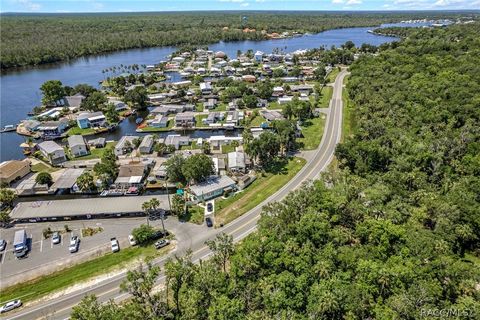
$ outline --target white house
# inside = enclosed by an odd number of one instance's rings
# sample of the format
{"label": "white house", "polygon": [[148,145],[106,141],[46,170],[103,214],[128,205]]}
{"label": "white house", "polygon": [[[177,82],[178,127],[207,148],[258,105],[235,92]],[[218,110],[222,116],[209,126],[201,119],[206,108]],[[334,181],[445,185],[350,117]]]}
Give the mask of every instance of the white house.
{"label": "white house", "polygon": [[133,140],[137,138],[134,136],[123,136],[116,145],[114,151],[115,155],[118,156],[126,154],[127,152],[131,152],[133,149]]}
{"label": "white house", "polygon": [[71,136],[67,139],[71,154],[75,157],[78,157],[86,155],[89,153],[87,146],[83,137],[84,136],[78,135],[75,135]]}
{"label": "white house", "polygon": [[232,171],[244,171],[246,167],[245,162],[245,155],[243,152],[239,152],[235,151],[237,152],[232,152],[228,153],[228,169]]}
{"label": "white house", "polygon": [[146,135],[143,139],[139,146],[139,149],[140,153],[145,154],[151,153],[153,148],[154,142],[154,140],[153,135]]}
{"label": "white house", "polygon": [[67,159],[63,148],[55,142],[53,141],[46,141],[42,142],[37,145],[39,149],[42,154],[52,165],[56,165],[66,161]]}

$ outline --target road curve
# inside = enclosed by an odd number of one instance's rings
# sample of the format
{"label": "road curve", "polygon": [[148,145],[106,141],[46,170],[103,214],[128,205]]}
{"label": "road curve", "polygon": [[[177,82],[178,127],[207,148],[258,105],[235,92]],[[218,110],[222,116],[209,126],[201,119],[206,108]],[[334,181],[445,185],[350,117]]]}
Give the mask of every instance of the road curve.
{"label": "road curve", "polygon": [[[338,74],[333,87],[333,93],[322,139],[320,144],[312,157],[296,176],[292,179],[278,191],[260,204],[224,227],[208,233],[203,237],[198,238],[196,242],[185,244],[180,241],[174,253],[180,255],[184,254],[189,247],[193,252],[192,261],[205,260],[212,253],[204,244],[206,240],[214,238],[217,233],[224,232],[232,235],[235,241],[239,241],[255,230],[263,206],[271,202],[282,200],[289,192],[298,188],[305,182],[317,178],[320,172],[324,170],[333,159],[335,148],[341,138],[343,106],[342,97],[343,80],[347,72],[343,70]],[[29,319],[67,319],[73,307],[87,294],[95,294],[101,302],[111,300],[120,301],[128,297],[128,294],[120,292],[119,285],[125,279],[126,271],[120,274],[91,286],[62,296],[51,301],[34,304],[9,315],[6,319],[18,320]],[[157,259],[153,262],[161,267],[171,254]],[[159,284],[163,282],[165,277],[161,275],[158,280]]]}

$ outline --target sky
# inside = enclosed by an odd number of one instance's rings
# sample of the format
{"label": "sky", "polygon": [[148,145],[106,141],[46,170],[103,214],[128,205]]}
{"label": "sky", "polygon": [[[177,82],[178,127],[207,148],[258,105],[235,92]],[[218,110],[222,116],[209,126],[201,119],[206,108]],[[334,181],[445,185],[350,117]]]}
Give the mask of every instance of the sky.
{"label": "sky", "polygon": [[480,9],[480,0],[0,0],[0,12],[50,12],[54,13],[83,12],[124,12],[147,11],[186,11],[209,10],[328,10],[332,11],[341,10],[442,10],[465,9]]}

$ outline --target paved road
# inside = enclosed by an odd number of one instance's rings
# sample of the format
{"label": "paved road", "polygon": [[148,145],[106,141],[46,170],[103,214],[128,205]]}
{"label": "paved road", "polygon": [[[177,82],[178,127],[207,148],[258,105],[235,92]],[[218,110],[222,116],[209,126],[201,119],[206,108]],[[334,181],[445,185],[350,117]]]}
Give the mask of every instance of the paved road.
{"label": "paved road", "polygon": [[[277,192],[253,209],[224,227],[217,229],[211,229],[207,232],[198,233],[188,241],[179,241],[179,245],[174,253],[178,255],[184,254],[189,247],[193,250],[192,260],[196,262],[208,258],[211,253],[204,243],[207,239],[212,239],[218,233],[223,232],[233,235],[235,242],[240,240],[255,230],[263,206],[271,202],[280,201],[291,191],[301,187],[303,183],[318,177],[319,173],[325,169],[333,158],[336,145],[340,140],[342,128],[342,91],[343,79],[346,74],[345,69],[336,77],[332,99],[330,103],[331,110],[327,117],[324,134],[319,147],[315,152],[311,159],[296,176]],[[39,319],[48,317],[48,319],[68,319],[72,307],[80,301],[85,294],[95,294],[101,302],[113,299],[117,302],[127,298],[127,294],[120,292],[119,286],[125,277],[126,271],[123,273],[78,292],[73,292],[55,300],[30,306],[15,313],[9,315],[8,319]],[[154,261],[154,263],[162,266],[169,256],[165,256]],[[165,278],[162,274],[157,281],[160,285]]]}

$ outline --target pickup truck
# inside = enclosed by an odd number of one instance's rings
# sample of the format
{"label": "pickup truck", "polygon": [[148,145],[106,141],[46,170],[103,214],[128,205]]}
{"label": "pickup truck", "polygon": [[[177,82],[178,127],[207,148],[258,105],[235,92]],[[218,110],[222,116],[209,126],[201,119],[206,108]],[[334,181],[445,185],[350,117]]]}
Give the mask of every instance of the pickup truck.
{"label": "pickup truck", "polygon": [[119,243],[117,239],[116,238],[112,238],[110,239],[111,241],[111,249],[113,253],[118,252],[120,250],[119,247]]}

